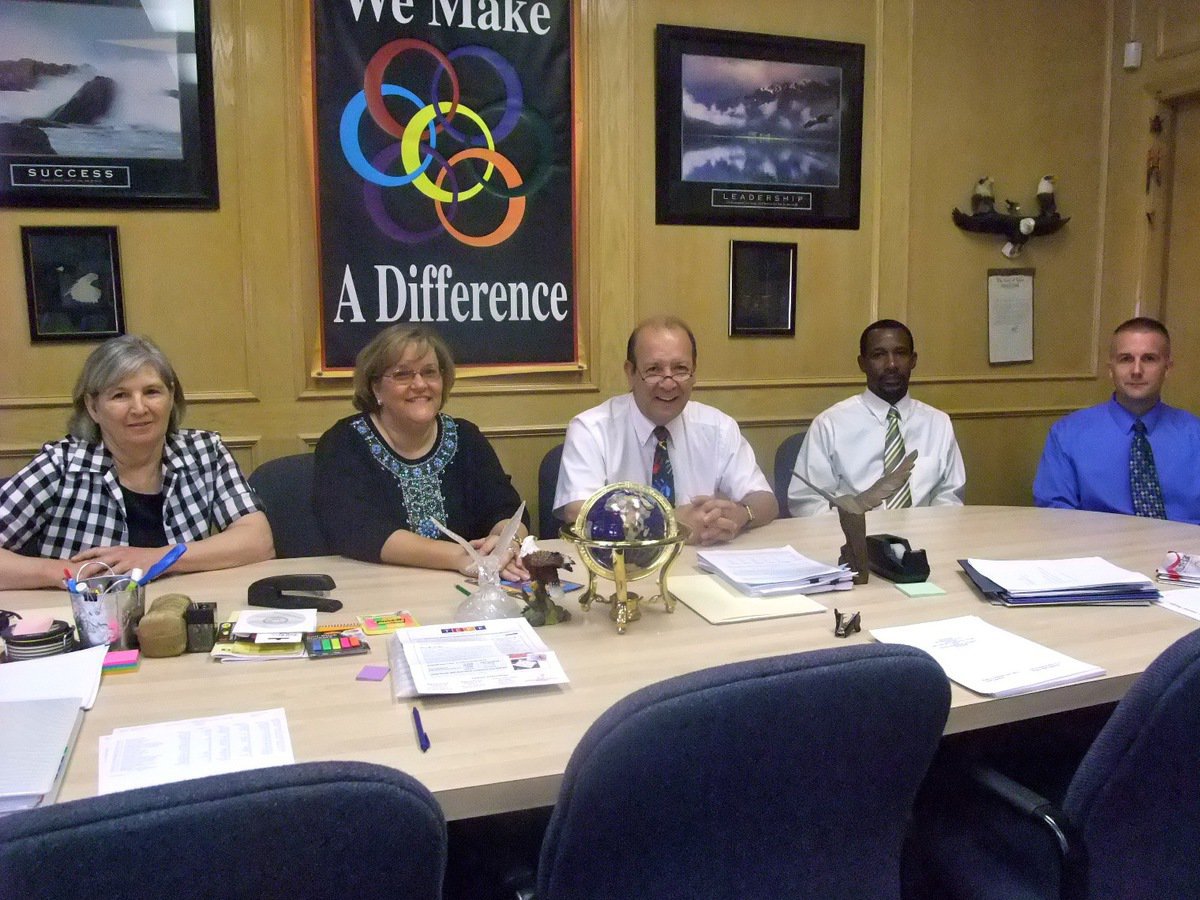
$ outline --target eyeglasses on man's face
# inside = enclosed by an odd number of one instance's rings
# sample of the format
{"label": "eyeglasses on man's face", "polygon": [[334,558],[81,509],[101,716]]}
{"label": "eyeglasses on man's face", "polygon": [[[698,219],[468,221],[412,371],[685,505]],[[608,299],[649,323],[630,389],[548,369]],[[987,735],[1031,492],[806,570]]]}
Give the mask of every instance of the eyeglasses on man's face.
{"label": "eyeglasses on man's face", "polygon": [[425,382],[440,380],[442,373],[439,367],[430,365],[416,370],[400,368],[384,373],[381,377],[389,379],[399,385],[408,385],[414,382],[418,376]]}
{"label": "eyeglasses on man's face", "polygon": [[639,376],[647,385],[654,386],[666,380],[671,380],[680,385],[687,383],[694,376],[694,371],[686,366],[673,366],[669,368],[653,365],[642,371],[637,372]]}

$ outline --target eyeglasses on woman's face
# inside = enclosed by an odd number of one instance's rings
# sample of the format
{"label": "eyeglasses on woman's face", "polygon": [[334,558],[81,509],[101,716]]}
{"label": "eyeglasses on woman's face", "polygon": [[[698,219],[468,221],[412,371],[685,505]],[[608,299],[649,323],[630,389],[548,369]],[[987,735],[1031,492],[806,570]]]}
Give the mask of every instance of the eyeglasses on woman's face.
{"label": "eyeglasses on woman's face", "polygon": [[402,366],[383,373],[381,377],[388,379],[398,385],[410,385],[419,377],[425,382],[440,381],[442,376],[441,368],[434,365],[429,365],[414,369]]}

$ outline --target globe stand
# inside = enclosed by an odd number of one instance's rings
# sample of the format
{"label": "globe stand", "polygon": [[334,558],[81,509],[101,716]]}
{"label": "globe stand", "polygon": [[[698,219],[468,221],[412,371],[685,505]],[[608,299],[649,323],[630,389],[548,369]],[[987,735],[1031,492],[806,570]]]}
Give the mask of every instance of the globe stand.
{"label": "globe stand", "polygon": [[[617,624],[617,634],[625,634],[628,624],[641,618],[643,604],[662,602],[667,613],[673,613],[678,599],[668,590],[667,579],[669,570],[690,533],[685,526],[678,526],[678,532],[668,537],[652,540],[612,541],[586,538],[580,535],[570,526],[562,526],[561,536],[576,546],[588,572],[588,582],[586,590],[579,602],[583,610],[589,610],[593,602],[611,605],[609,617]],[[628,584],[648,577],[658,572],[658,593],[647,598],[629,590]],[[655,556],[649,565],[626,566],[626,555],[635,553]],[[598,577],[614,581],[615,592],[606,598],[597,586]],[[610,554],[611,569],[596,560],[596,551]],[[637,574],[630,576],[629,569],[634,567]]]}

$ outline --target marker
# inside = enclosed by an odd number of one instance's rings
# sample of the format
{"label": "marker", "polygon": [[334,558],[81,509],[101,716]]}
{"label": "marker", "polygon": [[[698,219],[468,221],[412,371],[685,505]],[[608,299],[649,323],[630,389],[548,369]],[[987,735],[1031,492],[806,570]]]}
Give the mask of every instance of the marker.
{"label": "marker", "polygon": [[471,592],[467,587],[461,584],[456,584],[455,586],[458,591],[464,595],[470,596]]}
{"label": "marker", "polygon": [[77,590],[77,585],[73,578],[72,574],[68,568],[64,566],[64,574],[66,577],[66,586],[70,593],[75,593]]}
{"label": "marker", "polygon": [[153,580],[164,572],[177,561],[187,551],[187,545],[182,543],[176,545],[148,570],[145,576],[135,581],[139,585],[143,585],[148,583]]}
{"label": "marker", "polygon": [[412,712],[418,744],[422,753],[427,752],[431,746],[431,742],[429,737],[423,726],[419,710],[415,705]]}

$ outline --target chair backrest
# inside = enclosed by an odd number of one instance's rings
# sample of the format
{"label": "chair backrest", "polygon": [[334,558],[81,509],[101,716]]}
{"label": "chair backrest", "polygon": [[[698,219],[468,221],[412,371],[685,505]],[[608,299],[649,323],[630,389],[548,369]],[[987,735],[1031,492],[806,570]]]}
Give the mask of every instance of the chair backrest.
{"label": "chair backrest", "polygon": [[313,508],[313,484],[314,458],[312,453],[303,453],[269,460],[251,473],[248,480],[262,500],[273,534],[276,556],[282,558],[327,555],[330,551],[318,525]]}
{"label": "chair backrest", "polygon": [[0,894],[32,900],[54,900],[83,897],[120,897],[126,900],[212,897],[296,898],[385,896],[439,899],[448,849],[444,815],[428,790],[413,778],[393,769],[365,763],[320,762],[234,773],[73,801],[0,817]]}
{"label": "chair backrest", "polygon": [[1200,879],[1200,685],[1200,629],[1173,643],[1147,668],[1115,710],[1078,767],[1063,802],[1064,811],[1079,833],[1086,857],[1084,885],[1073,885],[1069,893],[1089,898],[1156,898],[1196,896]]}
{"label": "chair backrest", "polygon": [[791,516],[788,504],[788,491],[800,449],[806,434],[807,429],[802,429],[784,439],[777,449],[774,462],[774,490],[779,507],[780,518],[787,518]]}
{"label": "chair backrest", "polygon": [[559,536],[560,521],[553,515],[553,506],[563,448],[561,443],[549,449],[540,463],[538,473],[538,537],[542,539],[553,539]]}
{"label": "chair backrest", "polygon": [[674,678],[637,691],[611,707],[589,729],[571,757],[541,851],[537,895],[540,900],[623,898],[826,898],[899,898],[901,845],[915,794],[938,745],[949,708],[949,683],[939,666],[924,652],[900,645],[862,644],[721,666]]}

